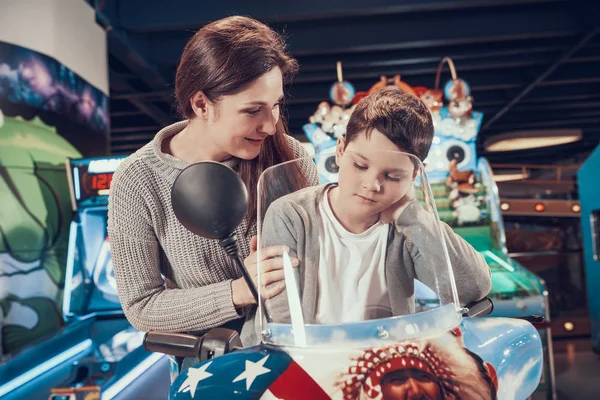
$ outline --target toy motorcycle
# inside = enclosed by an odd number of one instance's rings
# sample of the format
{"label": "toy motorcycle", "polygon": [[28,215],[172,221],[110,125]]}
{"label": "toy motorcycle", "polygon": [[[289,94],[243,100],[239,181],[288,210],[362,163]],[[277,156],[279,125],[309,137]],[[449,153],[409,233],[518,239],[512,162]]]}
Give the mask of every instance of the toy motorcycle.
{"label": "toy motorcycle", "polygon": [[[345,292],[382,284],[380,299],[363,308],[351,306],[347,298],[330,296],[325,299],[310,297],[316,284],[322,291],[328,257],[304,257],[303,243],[297,233],[313,224],[319,227],[307,241],[318,244],[318,251],[324,252],[332,239],[320,220],[303,220],[305,227],[290,226],[296,219],[288,214],[307,193],[326,193],[314,207],[322,219],[327,205],[327,186],[311,187],[296,192],[303,183],[293,179],[315,159],[299,159],[269,168],[261,175],[258,186],[258,217],[257,226],[259,261],[261,248],[272,245],[273,237],[290,247],[290,254],[283,253],[285,290],[269,299],[259,278],[258,290],[253,284],[237,252],[234,230],[245,216],[247,202],[246,189],[235,172],[222,164],[210,162],[194,164],[183,170],[173,186],[172,197],[174,212],[185,227],[200,235],[220,240],[224,248],[233,258],[260,302],[254,317],[257,346],[244,348],[237,331],[220,328],[212,329],[203,336],[151,331],[145,337],[145,348],[173,356],[173,381],[169,398],[174,400],[223,398],[262,399],[527,399],[537,387],[542,371],[542,344],[537,331],[530,322],[537,316],[518,318],[478,318],[490,313],[494,305],[485,297],[461,305],[474,282],[456,282],[455,275],[464,266],[452,264],[423,164],[413,156],[398,152],[360,153],[343,155],[369,161],[373,165],[395,165],[394,170],[386,173],[388,196],[404,191],[421,217],[430,222],[418,232],[428,237],[430,251],[421,251],[413,266],[399,266],[393,273],[404,274],[426,285],[417,286],[411,278],[402,281],[403,291],[407,293],[408,312],[398,312],[396,294],[398,287],[387,287],[380,274],[365,280],[356,279],[356,288],[337,288]],[[351,197],[355,207],[373,207],[368,199]],[[363,257],[358,248],[347,248],[353,262]],[[436,296],[421,294],[418,289],[424,286]],[[299,257],[300,266],[292,267],[292,257]],[[391,222],[388,233],[400,228]],[[259,277],[266,265],[259,262]],[[272,223],[277,216],[281,217],[280,223]],[[291,236],[294,243],[286,243]],[[390,278],[390,270],[383,275]]]}

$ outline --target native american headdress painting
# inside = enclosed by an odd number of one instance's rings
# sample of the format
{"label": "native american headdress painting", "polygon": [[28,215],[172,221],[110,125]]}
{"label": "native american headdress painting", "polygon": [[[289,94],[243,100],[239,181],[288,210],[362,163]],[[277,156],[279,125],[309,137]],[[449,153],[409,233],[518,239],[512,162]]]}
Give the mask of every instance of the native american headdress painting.
{"label": "native american headdress painting", "polygon": [[337,386],[342,390],[344,400],[367,399],[387,400],[392,399],[482,399],[496,399],[497,379],[495,368],[465,348],[462,339],[462,332],[458,328],[434,338],[391,345],[386,347],[369,349],[353,359],[347,371],[340,375]]}

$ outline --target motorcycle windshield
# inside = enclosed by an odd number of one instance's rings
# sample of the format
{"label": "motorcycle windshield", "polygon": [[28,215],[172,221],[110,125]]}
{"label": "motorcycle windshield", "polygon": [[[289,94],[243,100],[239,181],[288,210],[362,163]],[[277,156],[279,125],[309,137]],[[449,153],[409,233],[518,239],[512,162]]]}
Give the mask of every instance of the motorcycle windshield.
{"label": "motorcycle windshield", "polygon": [[[346,151],[339,154],[321,153],[314,158],[298,159],[271,167],[263,172],[258,182],[258,289],[262,304],[259,314],[264,342],[276,345],[295,346],[330,345],[341,337],[351,340],[354,335],[364,345],[382,340],[401,340],[446,331],[460,323],[458,295],[452,265],[423,164],[417,157],[407,153],[387,151]],[[329,183],[303,182],[308,170],[321,163],[330,162],[334,156],[338,181]],[[423,291],[439,300],[424,308],[415,306],[415,298],[423,297]]]}

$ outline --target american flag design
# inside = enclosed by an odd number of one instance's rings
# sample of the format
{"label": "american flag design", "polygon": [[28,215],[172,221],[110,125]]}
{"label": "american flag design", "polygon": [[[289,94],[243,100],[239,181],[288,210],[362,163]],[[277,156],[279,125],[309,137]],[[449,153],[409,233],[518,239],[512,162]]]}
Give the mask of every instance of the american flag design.
{"label": "american flag design", "polygon": [[531,395],[539,383],[543,363],[541,342],[534,327],[524,321],[501,318],[463,320],[460,327],[431,336],[396,342],[382,341],[380,345],[365,347],[360,345],[368,339],[338,339],[327,345],[296,347],[263,345],[227,354],[199,364],[183,372],[172,385],[170,399],[182,400],[211,399],[247,399],[384,400],[392,399],[415,400],[423,398],[453,400],[483,400],[494,399],[521,400]]}
{"label": "american flag design", "polygon": [[329,400],[330,398],[305,370],[296,363],[285,351],[260,346],[219,357],[194,366],[180,375],[173,384],[171,389],[170,398],[174,400],[221,399],[234,397],[238,399],[283,399],[298,400],[302,399]]}

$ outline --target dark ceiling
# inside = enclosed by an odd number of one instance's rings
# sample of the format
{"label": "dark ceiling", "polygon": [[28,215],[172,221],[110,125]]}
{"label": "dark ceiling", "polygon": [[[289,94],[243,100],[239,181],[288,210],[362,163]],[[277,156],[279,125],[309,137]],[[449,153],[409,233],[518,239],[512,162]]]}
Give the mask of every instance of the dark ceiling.
{"label": "dark ceiling", "polygon": [[[192,0],[90,0],[96,8],[98,21],[107,28],[109,55],[111,102],[111,146],[113,154],[130,154],[150,140],[160,127],[177,120],[173,105],[173,79],[179,56],[188,38],[205,23],[233,14],[248,15],[265,22],[285,35],[292,53],[299,61],[301,69],[289,91],[288,109],[290,130],[300,140],[306,141],[301,128],[321,100],[327,100],[330,86],[336,79],[336,61],[343,61],[344,79],[353,83],[357,90],[366,90],[383,75],[401,74],[403,80],[413,86],[433,87],[437,66],[442,57],[449,56],[455,61],[459,76],[471,84],[475,109],[484,113],[483,127],[478,139],[480,152],[485,139],[495,134],[517,129],[582,128],[585,139],[575,143],[536,151],[487,154],[492,162],[550,163],[558,159],[581,159],[598,144],[600,134],[600,17],[598,2],[554,0],[354,0],[253,1],[239,0],[204,1]],[[447,71],[443,81],[449,78]]]}

